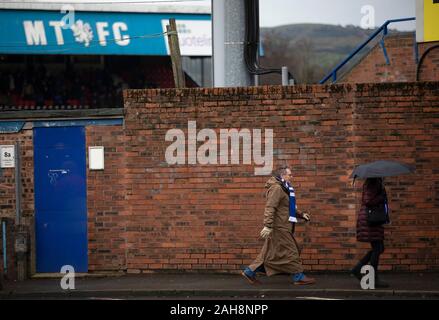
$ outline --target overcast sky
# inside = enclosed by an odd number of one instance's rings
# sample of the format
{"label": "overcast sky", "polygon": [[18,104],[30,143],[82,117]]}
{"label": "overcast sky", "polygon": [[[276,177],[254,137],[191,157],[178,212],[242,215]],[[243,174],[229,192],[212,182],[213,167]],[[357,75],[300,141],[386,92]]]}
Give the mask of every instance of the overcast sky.
{"label": "overcast sky", "polygon": [[[414,17],[416,14],[415,6],[416,0],[260,0],[260,22],[261,26],[275,26],[293,23],[322,23],[339,25],[345,25],[350,24],[360,26],[362,17],[365,15],[360,12],[362,7],[368,5],[373,6],[375,13],[375,26],[381,26],[386,20],[398,18]],[[403,30],[409,29],[414,30],[416,25],[413,21],[408,23],[402,23],[392,24],[391,27]]]}
{"label": "overcast sky", "polygon": [[[373,6],[375,13],[375,27],[382,25],[388,19],[402,18],[415,16],[415,6],[416,0],[260,0],[260,26],[267,27],[298,23],[321,23],[347,26],[349,24],[360,26],[364,15],[361,11],[363,6]],[[155,4],[161,2],[165,2],[172,4],[171,0],[69,0],[38,0],[46,2],[50,1],[57,2],[108,2],[143,2]],[[392,24],[391,27],[401,30],[415,30],[415,22],[402,23]],[[174,2],[175,3],[187,5],[210,5],[211,0],[203,0],[193,1],[179,0]]]}

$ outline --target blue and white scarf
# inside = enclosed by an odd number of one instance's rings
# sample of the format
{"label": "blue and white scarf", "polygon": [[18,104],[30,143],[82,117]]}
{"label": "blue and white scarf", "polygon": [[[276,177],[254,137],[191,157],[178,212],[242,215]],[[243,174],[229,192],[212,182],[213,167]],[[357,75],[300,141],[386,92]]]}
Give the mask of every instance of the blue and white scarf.
{"label": "blue and white scarf", "polygon": [[297,208],[296,202],[295,191],[292,185],[285,180],[279,177],[276,177],[277,180],[281,182],[284,189],[287,193],[289,197],[289,221],[294,223],[298,222],[296,214]]}

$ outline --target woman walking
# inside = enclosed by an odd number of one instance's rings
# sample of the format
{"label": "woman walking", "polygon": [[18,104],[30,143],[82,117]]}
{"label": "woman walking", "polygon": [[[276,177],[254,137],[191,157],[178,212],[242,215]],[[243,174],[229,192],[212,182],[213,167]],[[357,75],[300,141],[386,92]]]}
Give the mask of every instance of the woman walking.
{"label": "woman walking", "polygon": [[374,268],[375,274],[375,288],[385,288],[389,285],[380,280],[378,276],[379,257],[384,251],[384,228],[382,224],[372,226],[368,220],[368,208],[383,206],[385,210],[387,218],[386,223],[389,223],[388,214],[387,197],[382,178],[368,178],[364,183],[363,188],[361,208],[357,220],[357,241],[370,243],[371,249],[357,264],[350,272],[360,281],[362,277],[361,268],[368,263]]}

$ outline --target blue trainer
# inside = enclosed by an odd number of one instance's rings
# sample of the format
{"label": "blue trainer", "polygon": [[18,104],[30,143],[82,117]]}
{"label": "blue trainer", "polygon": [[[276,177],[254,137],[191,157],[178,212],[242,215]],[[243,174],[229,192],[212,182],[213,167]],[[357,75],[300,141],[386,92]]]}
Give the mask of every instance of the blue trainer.
{"label": "blue trainer", "polygon": [[259,283],[259,282],[256,278],[256,273],[253,271],[248,267],[246,267],[241,273],[250,283],[251,284]]}

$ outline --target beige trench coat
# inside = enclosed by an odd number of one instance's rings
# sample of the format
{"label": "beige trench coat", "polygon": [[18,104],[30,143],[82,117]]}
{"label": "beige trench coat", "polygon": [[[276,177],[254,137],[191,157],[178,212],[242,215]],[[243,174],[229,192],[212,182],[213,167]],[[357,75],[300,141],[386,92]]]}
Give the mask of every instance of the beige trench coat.
{"label": "beige trench coat", "polygon": [[[265,240],[262,250],[249,267],[254,272],[259,266],[263,265],[268,276],[281,273],[293,274],[303,272],[303,269],[298,246],[292,232],[292,223],[288,221],[289,217],[289,197],[282,187],[281,183],[272,176],[267,182],[265,186],[267,199],[265,208],[264,219],[264,226],[272,229],[271,233]],[[302,218],[302,214],[298,212],[297,216]]]}

